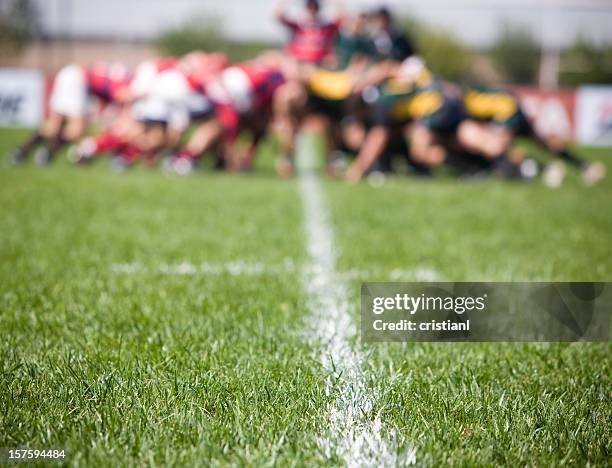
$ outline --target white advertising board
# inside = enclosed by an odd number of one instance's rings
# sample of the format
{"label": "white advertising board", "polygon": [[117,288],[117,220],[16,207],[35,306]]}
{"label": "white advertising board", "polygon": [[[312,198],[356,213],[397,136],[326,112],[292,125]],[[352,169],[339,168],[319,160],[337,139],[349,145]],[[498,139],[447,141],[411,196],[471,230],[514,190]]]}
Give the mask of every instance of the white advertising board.
{"label": "white advertising board", "polygon": [[40,71],[29,69],[12,69],[0,68],[0,126],[19,126],[30,127],[37,126],[42,118],[43,114],[44,90],[44,76]]}
{"label": "white advertising board", "polygon": [[583,86],[578,89],[576,103],[576,133],[578,141],[582,144],[597,146],[612,146],[612,86]]}

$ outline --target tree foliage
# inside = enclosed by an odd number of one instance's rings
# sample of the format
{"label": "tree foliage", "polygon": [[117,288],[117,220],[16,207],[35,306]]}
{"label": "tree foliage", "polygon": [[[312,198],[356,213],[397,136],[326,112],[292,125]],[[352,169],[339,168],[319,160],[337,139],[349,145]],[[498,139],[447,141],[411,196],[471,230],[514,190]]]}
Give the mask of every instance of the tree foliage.
{"label": "tree foliage", "polygon": [[167,55],[180,56],[194,50],[225,52],[232,61],[241,61],[251,58],[271,46],[263,42],[250,42],[246,43],[229,40],[225,38],[217,25],[209,19],[200,19],[196,18],[178,26],[167,29],[157,38],[156,43],[162,53]]}
{"label": "tree foliage", "polygon": [[612,83],[612,46],[608,45],[596,45],[586,40],[579,38],[567,49],[561,55],[561,67],[560,80],[561,84],[568,86],[573,86],[586,83],[591,83],[608,84]]}
{"label": "tree foliage", "polygon": [[470,79],[473,75],[471,67],[473,59],[473,51],[459,39],[446,30],[426,25],[413,18],[405,18],[401,23],[404,29],[415,42],[417,53],[425,59],[429,67],[434,73],[449,79],[458,80]]}
{"label": "tree foliage", "polygon": [[494,45],[491,51],[491,56],[495,65],[503,75],[506,81],[519,84],[531,84],[536,80],[541,58],[541,48],[537,41],[533,36],[529,30],[520,27],[512,26],[506,26]]}
{"label": "tree foliage", "polygon": [[31,0],[6,0],[0,9],[0,45],[5,49],[10,49],[19,50],[30,40],[37,27],[37,16],[35,8]]}

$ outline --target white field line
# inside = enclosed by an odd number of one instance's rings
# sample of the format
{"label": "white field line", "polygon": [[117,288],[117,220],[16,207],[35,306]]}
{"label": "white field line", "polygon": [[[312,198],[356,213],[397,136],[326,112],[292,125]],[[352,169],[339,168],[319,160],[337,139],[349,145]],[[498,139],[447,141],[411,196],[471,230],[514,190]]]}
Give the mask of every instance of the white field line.
{"label": "white field line", "polygon": [[[220,262],[203,262],[198,264],[187,261],[175,263],[163,263],[157,266],[146,266],[140,263],[114,263],[109,267],[112,273],[120,275],[132,275],[144,273],[157,273],[169,276],[217,276],[221,275],[240,276],[279,276],[297,272],[298,268],[292,259],[288,258],[276,264],[267,264],[260,261],[244,260],[240,259],[232,261]],[[390,270],[374,269],[367,270],[363,269],[351,269],[334,272],[334,277],[339,280],[348,282],[381,281],[393,282],[398,281],[444,281],[443,277],[436,271],[426,266],[422,266],[411,269],[394,269]]]}
{"label": "white field line", "polygon": [[403,441],[395,430],[385,430],[378,416],[374,412],[376,397],[369,388],[361,366],[364,357],[353,344],[357,331],[349,310],[348,294],[345,284],[336,275],[336,252],[326,207],[315,167],[313,150],[306,136],[302,136],[298,143],[297,161],[299,180],[299,188],[304,210],[304,223],[308,255],[308,260],[302,276],[303,286],[309,298],[311,332],[317,344],[323,346],[320,361],[328,373],[326,388],[328,394],[335,397],[327,412],[328,431],[317,438],[319,447],[327,457],[337,456],[349,467],[373,467],[401,465],[412,453],[399,454],[399,447]]}
{"label": "white field line", "polygon": [[142,273],[158,273],[170,276],[194,276],[198,275],[209,276],[216,276],[226,274],[232,276],[249,276],[282,275],[289,273],[296,272],[297,268],[292,259],[285,259],[282,263],[271,265],[256,261],[239,260],[215,263],[208,262],[204,262],[197,264],[187,261],[172,264],[164,263],[152,267],[148,267],[139,263],[116,263],[111,265],[111,271],[116,274],[130,275]]}

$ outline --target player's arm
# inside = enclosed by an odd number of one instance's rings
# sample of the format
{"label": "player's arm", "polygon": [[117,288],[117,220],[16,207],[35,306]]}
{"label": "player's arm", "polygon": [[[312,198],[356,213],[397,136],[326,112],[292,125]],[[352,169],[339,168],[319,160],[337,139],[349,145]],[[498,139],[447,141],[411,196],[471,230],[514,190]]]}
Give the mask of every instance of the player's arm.
{"label": "player's arm", "polygon": [[366,55],[360,53],[356,53],[350,60],[346,68],[347,73],[354,79],[356,83],[359,83],[362,77],[366,75],[370,63]]}
{"label": "player's arm", "polygon": [[298,25],[295,21],[291,20],[287,15],[288,5],[288,0],[280,0],[275,10],[275,16],[277,20],[283,25],[291,29],[297,29]]}
{"label": "player's arm", "polygon": [[346,9],[345,4],[343,0],[333,0],[330,2],[333,8],[334,12],[334,18],[332,22],[338,27],[342,24],[346,16]]}
{"label": "player's arm", "polygon": [[390,60],[386,60],[384,61],[373,65],[365,72],[357,82],[355,86],[355,91],[360,92],[369,87],[374,86],[397,74],[400,64],[397,62]]}
{"label": "player's arm", "polygon": [[118,86],[111,91],[111,96],[114,103],[121,105],[129,105],[132,101],[132,95],[130,87],[127,84],[122,86]]}
{"label": "player's arm", "polygon": [[275,8],[275,16],[278,20],[279,19],[287,14],[286,13],[288,5],[288,0],[280,0],[277,4]]}
{"label": "player's arm", "polygon": [[367,135],[361,150],[356,160],[349,168],[345,177],[348,182],[354,183],[358,182],[372,165],[381,155],[385,149],[389,139],[389,129],[385,126],[376,126],[371,129]]}

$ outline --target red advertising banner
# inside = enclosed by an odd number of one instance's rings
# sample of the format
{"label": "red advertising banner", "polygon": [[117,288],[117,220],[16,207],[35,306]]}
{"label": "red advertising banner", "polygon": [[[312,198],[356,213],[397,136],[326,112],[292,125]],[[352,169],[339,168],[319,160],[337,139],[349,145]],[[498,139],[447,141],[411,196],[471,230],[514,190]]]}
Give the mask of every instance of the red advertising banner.
{"label": "red advertising banner", "polygon": [[575,139],[576,133],[575,117],[576,113],[576,91],[573,89],[545,90],[533,87],[518,87],[513,89],[521,101],[524,110],[532,121],[533,125],[540,134],[545,135],[558,135],[567,138]]}

